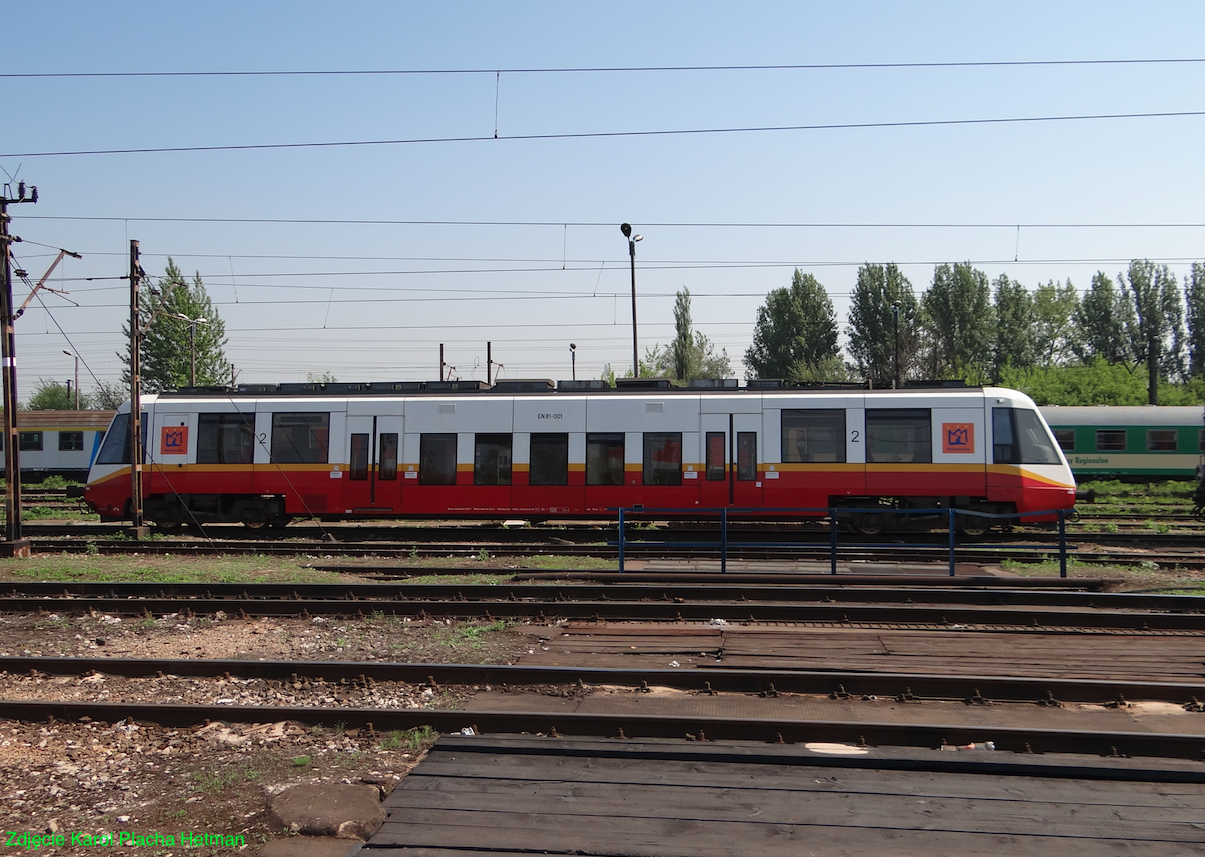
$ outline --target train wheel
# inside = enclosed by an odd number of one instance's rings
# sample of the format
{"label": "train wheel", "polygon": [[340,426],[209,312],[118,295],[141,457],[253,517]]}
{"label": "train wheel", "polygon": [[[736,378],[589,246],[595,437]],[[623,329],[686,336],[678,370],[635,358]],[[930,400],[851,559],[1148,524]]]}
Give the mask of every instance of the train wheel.
{"label": "train wheel", "polygon": [[881,534],[885,528],[885,516],[879,513],[867,513],[858,517],[855,522],[855,526],[859,533],[869,536],[875,536]]}
{"label": "train wheel", "polygon": [[992,524],[990,519],[967,515],[959,515],[956,519],[956,528],[957,532],[963,535],[974,538],[983,536],[990,531]]}

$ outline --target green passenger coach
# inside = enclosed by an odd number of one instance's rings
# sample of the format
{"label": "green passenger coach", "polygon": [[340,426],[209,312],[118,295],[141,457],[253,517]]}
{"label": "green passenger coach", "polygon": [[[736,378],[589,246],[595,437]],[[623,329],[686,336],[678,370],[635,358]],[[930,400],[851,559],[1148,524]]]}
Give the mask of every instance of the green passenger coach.
{"label": "green passenger coach", "polygon": [[1137,480],[1193,478],[1199,465],[1205,461],[1205,410],[1202,406],[1172,407],[1149,406],[1141,407],[1095,406],[1091,407],[1044,407],[1040,408],[1075,475],[1078,479],[1113,478]]}

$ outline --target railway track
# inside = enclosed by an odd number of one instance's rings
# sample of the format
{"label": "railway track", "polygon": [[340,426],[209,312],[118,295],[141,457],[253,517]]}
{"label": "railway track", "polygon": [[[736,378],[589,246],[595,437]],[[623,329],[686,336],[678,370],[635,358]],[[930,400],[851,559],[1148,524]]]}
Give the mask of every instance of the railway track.
{"label": "railway track", "polygon": [[379,614],[437,618],[493,620],[569,619],[603,621],[763,623],[768,622],[824,624],[841,627],[966,628],[1074,633],[1100,632],[1205,634],[1205,615],[1200,600],[1192,597],[1093,594],[956,590],[867,589],[856,592],[785,586],[698,587],[666,585],[606,586],[460,585],[250,585],[176,584],[172,586],[136,584],[4,584],[0,589],[0,613],[94,611],[117,615],[163,615],[184,612],[201,615],[301,617]]}

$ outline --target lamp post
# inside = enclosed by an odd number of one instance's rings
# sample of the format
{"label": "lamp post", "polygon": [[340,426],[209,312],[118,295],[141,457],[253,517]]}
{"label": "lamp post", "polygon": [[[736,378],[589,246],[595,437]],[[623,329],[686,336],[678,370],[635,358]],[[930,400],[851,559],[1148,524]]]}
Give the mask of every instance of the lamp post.
{"label": "lamp post", "polygon": [[182,313],[175,313],[172,317],[185,321],[189,324],[190,348],[190,386],[196,386],[196,373],[195,332],[197,324],[208,324],[207,319],[203,318],[198,318],[194,319]]}
{"label": "lamp post", "polygon": [[573,381],[576,381],[576,371],[575,366],[576,350],[576,346],[574,343],[570,343],[571,360],[572,374],[571,376]]}
{"label": "lamp post", "polygon": [[894,364],[893,389],[900,387],[899,350],[899,323],[900,301],[894,301],[892,305],[892,310],[894,322]]}
{"label": "lamp post", "polygon": [[75,387],[74,402],[74,409],[79,411],[80,403],[79,380],[79,356],[71,351],[63,350],[64,354],[74,358],[74,383]]}
{"label": "lamp post", "polygon": [[641,241],[643,236],[639,234],[633,236],[630,224],[624,222],[620,228],[624,236],[628,239],[631,269],[632,306],[633,328],[633,377],[639,378],[639,371],[636,300],[635,249],[635,243]]}

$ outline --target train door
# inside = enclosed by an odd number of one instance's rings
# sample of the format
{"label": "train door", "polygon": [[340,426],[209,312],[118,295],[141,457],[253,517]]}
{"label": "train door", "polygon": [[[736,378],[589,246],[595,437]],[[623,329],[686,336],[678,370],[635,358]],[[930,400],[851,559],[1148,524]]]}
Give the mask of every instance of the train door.
{"label": "train door", "polygon": [[756,507],[762,505],[762,488],[759,461],[761,426],[761,414],[703,413],[701,417],[701,436],[703,444],[703,463],[700,488],[700,506],[709,508],[728,507]]}
{"label": "train door", "polygon": [[402,416],[349,416],[347,418],[347,469],[344,491],[345,510],[350,513],[394,513],[400,511],[401,501],[400,482],[398,476],[398,458],[402,426]]}

